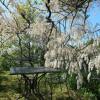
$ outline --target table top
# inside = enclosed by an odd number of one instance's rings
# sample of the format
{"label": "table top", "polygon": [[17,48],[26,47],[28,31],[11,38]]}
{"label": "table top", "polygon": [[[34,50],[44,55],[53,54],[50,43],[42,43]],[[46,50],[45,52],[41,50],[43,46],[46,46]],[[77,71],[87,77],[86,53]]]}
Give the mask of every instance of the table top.
{"label": "table top", "polygon": [[64,69],[53,68],[43,67],[12,67],[10,68],[10,72],[12,75],[25,74],[31,74],[44,73],[53,73],[65,71]]}

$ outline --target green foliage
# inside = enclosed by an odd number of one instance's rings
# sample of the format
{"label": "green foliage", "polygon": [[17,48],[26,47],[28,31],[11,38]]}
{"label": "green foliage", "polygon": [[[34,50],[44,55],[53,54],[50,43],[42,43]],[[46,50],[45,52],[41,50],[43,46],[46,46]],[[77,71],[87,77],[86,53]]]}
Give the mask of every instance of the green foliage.
{"label": "green foliage", "polygon": [[72,76],[68,75],[67,78],[67,84],[71,89],[76,90],[76,75],[74,73]]}
{"label": "green foliage", "polygon": [[36,14],[38,13],[35,9],[28,4],[18,4],[17,6],[17,10],[18,12],[22,17],[24,19],[31,22],[32,24],[34,22]]}
{"label": "green foliage", "polygon": [[3,55],[0,57],[0,69],[3,70],[9,70],[10,66],[10,61],[9,61],[7,53]]}
{"label": "green foliage", "polygon": [[87,40],[86,45],[88,45],[93,44],[94,40],[95,39],[92,39],[88,41]]}
{"label": "green foliage", "polygon": [[92,93],[90,92],[85,92],[83,95],[84,99],[87,100],[97,100],[96,96]]}

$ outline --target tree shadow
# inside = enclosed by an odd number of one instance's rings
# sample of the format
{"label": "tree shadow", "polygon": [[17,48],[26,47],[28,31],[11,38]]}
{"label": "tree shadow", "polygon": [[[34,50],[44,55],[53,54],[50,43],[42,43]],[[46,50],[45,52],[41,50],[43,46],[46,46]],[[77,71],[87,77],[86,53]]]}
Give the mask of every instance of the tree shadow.
{"label": "tree shadow", "polygon": [[5,76],[0,76],[0,93],[1,91],[5,91],[5,90],[7,86],[7,85],[4,84],[3,86],[2,82],[7,82],[8,80],[9,79]]}

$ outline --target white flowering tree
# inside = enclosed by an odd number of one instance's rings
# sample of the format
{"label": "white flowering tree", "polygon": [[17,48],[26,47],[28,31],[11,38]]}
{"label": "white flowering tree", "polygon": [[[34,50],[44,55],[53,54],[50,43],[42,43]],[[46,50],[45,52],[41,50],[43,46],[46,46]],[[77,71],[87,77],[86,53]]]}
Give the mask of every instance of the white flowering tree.
{"label": "white flowering tree", "polygon": [[[36,48],[40,49],[41,53],[38,55],[42,61],[41,65],[46,67],[50,67],[57,68],[65,69],[67,74],[70,76],[75,76],[74,78],[76,82],[77,86],[77,89],[79,89],[83,86],[90,82],[93,78],[99,80],[100,74],[100,37],[98,34],[100,30],[97,26],[93,27],[89,24],[88,17],[89,17],[88,13],[89,9],[91,9],[93,4],[97,2],[99,2],[99,0],[25,0],[24,2],[20,0],[16,1],[12,0],[8,0],[9,2],[4,1],[6,0],[0,0],[1,3],[6,9],[9,13],[11,19],[10,20],[10,33],[14,33],[15,40],[17,41],[20,48],[20,52],[21,60],[23,56],[26,57],[32,55],[36,52]],[[26,51],[24,50],[28,49],[28,55]],[[25,48],[26,46],[26,49],[22,49]],[[31,61],[30,64],[32,65]],[[8,51],[10,51],[9,48]],[[34,49],[31,48],[33,47]]]}
{"label": "white flowering tree", "polygon": [[[94,2],[90,0],[82,1],[74,0],[76,1],[67,0],[63,1],[63,0],[52,1],[50,0],[46,0],[46,3],[45,3],[47,10],[49,14],[47,17],[47,21],[53,26],[55,26],[56,25],[58,30],[59,30],[56,36],[52,39],[51,39],[47,45],[48,50],[45,55],[45,66],[48,67],[60,68],[63,69],[63,68],[67,70],[66,73],[67,73],[71,76],[75,75],[74,79],[76,80],[77,88],[78,89],[80,89],[82,87],[87,87],[87,85],[89,89],[89,84],[94,85],[92,84],[91,84],[94,80],[99,82],[100,72],[100,59],[99,55],[100,49],[100,36],[94,36],[98,33],[95,32],[99,32],[99,29],[93,28],[93,31],[91,28],[88,23],[88,16],[87,12]],[[55,18],[53,17],[54,15],[55,17]],[[57,7],[56,9],[54,8]]]}

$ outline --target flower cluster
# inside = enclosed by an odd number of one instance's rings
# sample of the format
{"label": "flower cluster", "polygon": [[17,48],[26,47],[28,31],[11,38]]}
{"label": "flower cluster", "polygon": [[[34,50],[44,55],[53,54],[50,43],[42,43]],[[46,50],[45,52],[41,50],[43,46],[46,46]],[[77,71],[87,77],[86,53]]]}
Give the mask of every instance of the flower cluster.
{"label": "flower cluster", "polygon": [[[90,79],[92,74],[94,74],[91,72],[95,69],[98,75],[100,72],[100,57],[99,50],[100,38],[94,39],[93,43],[85,47],[85,44],[80,47],[70,47],[74,45],[72,45],[70,46],[68,42],[65,46],[64,44],[66,41],[66,36],[62,34],[59,37],[59,35],[48,43],[47,48],[50,49],[46,52],[45,57],[45,66],[48,67],[61,68],[65,68],[67,70],[68,74],[72,75],[74,73],[76,75],[77,85],[77,89],[79,89],[86,80],[84,80],[84,77],[87,77],[88,83]],[[82,47],[83,46],[83,49],[82,48]]]}

